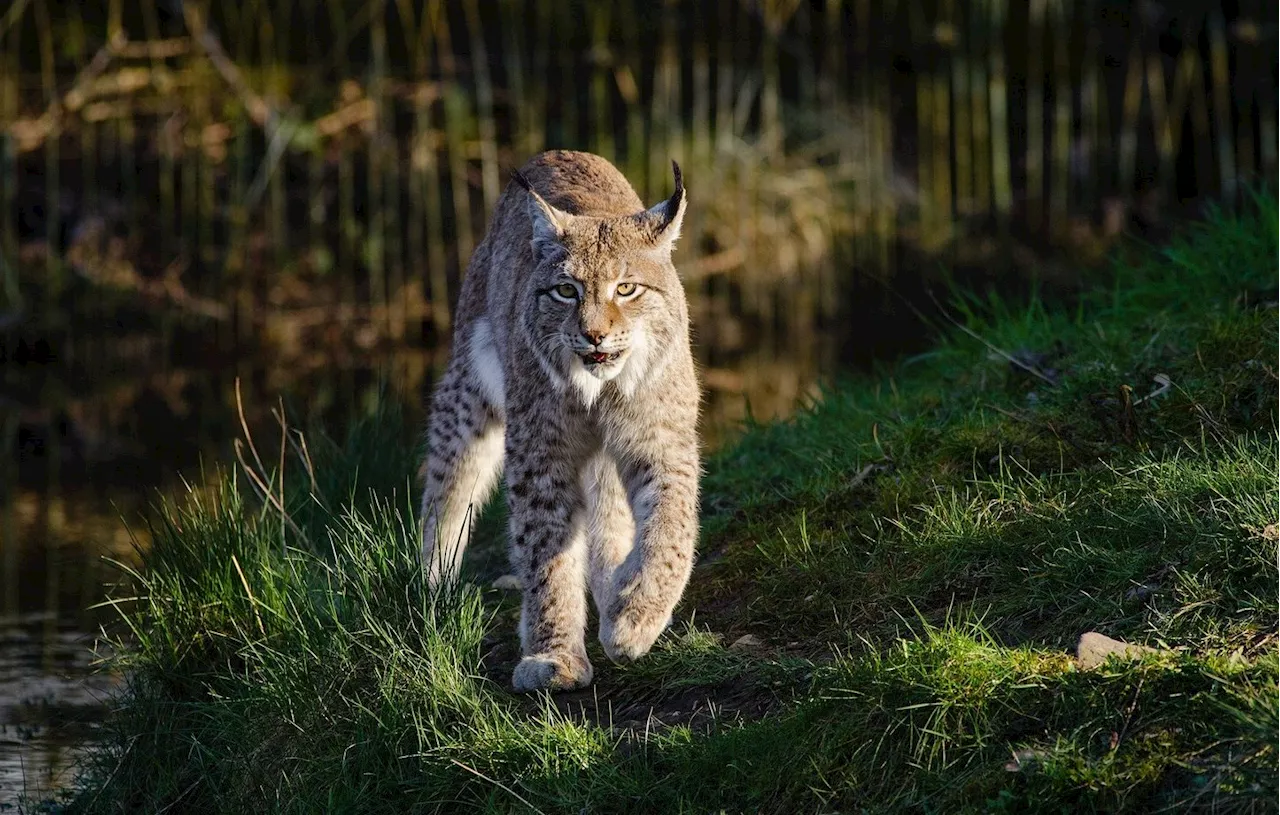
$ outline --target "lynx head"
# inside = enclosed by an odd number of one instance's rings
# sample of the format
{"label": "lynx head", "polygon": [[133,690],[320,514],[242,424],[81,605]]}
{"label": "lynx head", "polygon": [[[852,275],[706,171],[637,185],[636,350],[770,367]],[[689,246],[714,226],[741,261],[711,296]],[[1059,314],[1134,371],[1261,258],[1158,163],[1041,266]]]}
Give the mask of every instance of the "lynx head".
{"label": "lynx head", "polygon": [[556,381],[572,383],[590,405],[605,382],[615,379],[624,393],[630,395],[667,350],[687,340],[687,309],[683,289],[671,257],[684,214],[686,201],[679,165],[672,161],[676,187],[672,197],[650,209],[619,217],[597,217],[564,212],[545,201],[519,172],[514,177],[529,194],[536,302],[526,318],[526,328],[540,363]]}

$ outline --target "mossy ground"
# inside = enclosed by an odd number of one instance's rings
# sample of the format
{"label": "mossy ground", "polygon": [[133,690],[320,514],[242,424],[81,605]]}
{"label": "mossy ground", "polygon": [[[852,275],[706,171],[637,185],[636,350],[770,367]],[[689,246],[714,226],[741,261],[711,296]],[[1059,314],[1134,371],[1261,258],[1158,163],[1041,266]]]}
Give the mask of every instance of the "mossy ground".
{"label": "mossy ground", "polygon": [[[66,807],[85,812],[407,812],[411,811],[710,812],[1275,810],[1277,798],[1277,208],[1265,197],[1248,214],[1216,217],[1173,245],[1119,259],[1106,286],[1069,309],[960,298],[953,307],[960,325],[931,353],[901,362],[875,379],[841,383],[791,421],[751,428],[707,463],[701,561],[675,627],[645,661],[612,667],[593,644],[599,679],[593,689],[564,696],[515,697],[508,691],[514,639],[512,598],[471,585],[433,597],[420,578],[410,485],[415,450],[392,420],[359,426],[342,445],[309,436],[313,480],[293,461],[283,476],[286,513],[252,496],[244,474],[219,476],[185,503],[163,509],[139,574],[139,597],[118,603],[128,628],[118,661],[129,677],[106,739]],[[1089,629],[1161,650],[1142,659],[1083,671],[1071,657],[1076,638]],[[475,552],[481,586],[502,566],[494,546]],[[500,539],[500,511],[485,520],[488,540]]]}

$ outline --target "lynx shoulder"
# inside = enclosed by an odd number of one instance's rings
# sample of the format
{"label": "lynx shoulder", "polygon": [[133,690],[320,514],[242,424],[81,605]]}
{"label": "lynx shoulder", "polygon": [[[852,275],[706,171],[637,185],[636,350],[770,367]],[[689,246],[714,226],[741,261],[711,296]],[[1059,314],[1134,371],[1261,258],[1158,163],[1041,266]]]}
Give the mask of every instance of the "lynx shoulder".
{"label": "lynx shoulder", "polygon": [[676,188],[670,198],[647,210],[623,175],[602,157],[580,152],[550,151],[534,158],[518,171],[496,205],[487,234],[472,256],[457,308],[452,357],[432,396],[422,509],[424,565],[433,583],[456,575],[476,515],[503,474],[508,488],[511,562],[523,591],[520,636],[523,656],[512,677],[516,690],[577,688],[590,683],[593,671],[585,650],[588,590],[599,612],[599,638],[608,657],[620,662],[643,656],[666,626],[689,578],[698,530],[698,389],[690,343],[687,302],[671,256],[687,204],[680,169],[673,161]]}

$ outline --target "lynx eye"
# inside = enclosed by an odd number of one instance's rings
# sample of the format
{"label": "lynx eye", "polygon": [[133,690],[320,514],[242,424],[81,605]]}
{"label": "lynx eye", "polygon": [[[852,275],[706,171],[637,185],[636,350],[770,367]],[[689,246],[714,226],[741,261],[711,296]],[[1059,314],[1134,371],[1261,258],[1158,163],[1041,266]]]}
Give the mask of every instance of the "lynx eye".
{"label": "lynx eye", "polygon": [[620,297],[627,297],[635,294],[638,289],[637,283],[629,282],[619,283],[614,292]]}
{"label": "lynx eye", "polygon": [[563,283],[553,287],[553,292],[560,298],[566,300],[576,300],[578,295],[577,289],[573,284],[567,283]]}

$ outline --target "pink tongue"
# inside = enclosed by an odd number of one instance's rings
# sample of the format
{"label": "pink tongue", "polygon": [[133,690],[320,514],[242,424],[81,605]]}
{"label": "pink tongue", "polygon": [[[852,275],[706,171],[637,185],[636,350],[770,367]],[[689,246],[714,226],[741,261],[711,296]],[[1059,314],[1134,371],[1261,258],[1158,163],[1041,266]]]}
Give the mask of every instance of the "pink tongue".
{"label": "pink tongue", "polygon": [[597,363],[603,362],[607,359],[608,355],[604,353],[599,352],[595,352],[588,355],[591,360]]}

